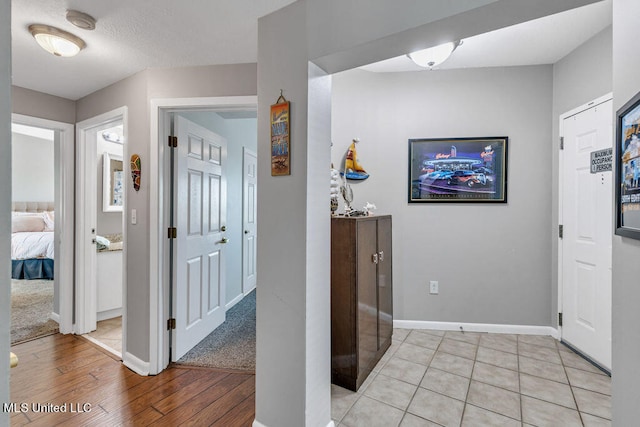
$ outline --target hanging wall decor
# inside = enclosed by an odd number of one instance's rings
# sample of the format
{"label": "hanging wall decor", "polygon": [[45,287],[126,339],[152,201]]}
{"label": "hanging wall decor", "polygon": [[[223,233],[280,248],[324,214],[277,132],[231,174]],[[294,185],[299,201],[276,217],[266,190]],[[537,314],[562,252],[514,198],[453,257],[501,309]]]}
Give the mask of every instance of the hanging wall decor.
{"label": "hanging wall decor", "polygon": [[271,176],[291,175],[290,154],[290,103],[284,97],[281,90],[280,95],[275,104],[271,105],[270,112],[271,134]]}
{"label": "hanging wall decor", "polygon": [[131,161],[130,165],[131,171],[131,175],[133,182],[133,186],[135,191],[139,191],[140,187],[141,173],[141,161],[139,155],[133,154],[131,157]]}
{"label": "hanging wall decor", "polygon": [[508,137],[485,137],[476,138],[409,139],[409,170],[408,191],[409,203],[442,202],[486,202],[507,203],[507,155]]}
{"label": "hanging wall decor", "polygon": [[617,111],[616,142],[616,151],[615,155],[616,167],[615,171],[616,193],[616,225],[615,234],[629,238],[640,239],[640,93],[638,93],[622,107]]}

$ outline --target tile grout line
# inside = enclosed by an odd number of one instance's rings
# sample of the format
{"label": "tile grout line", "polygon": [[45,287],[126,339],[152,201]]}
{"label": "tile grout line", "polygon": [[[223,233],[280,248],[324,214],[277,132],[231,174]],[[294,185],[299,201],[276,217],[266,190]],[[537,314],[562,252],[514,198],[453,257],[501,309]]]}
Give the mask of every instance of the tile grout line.
{"label": "tile grout line", "polygon": [[524,416],[522,398],[521,376],[520,363],[520,350],[519,352],[520,337],[518,334],[516,337],[516,352],[518,375],[518,389],[519,393],[520,411],[520,422],[523,427],[524,424]]}
{"label": "tile grout line", "polygon": [[[561,355],[562,354],[559,354],[560,359],[563,370],[567,378],[567,380],[571,394],[575,404],[579,419],[583,426],[585,425],[584,420],[582,416],[582,413],[578,404],[568,372],[567,372],[564,360]],[[559,349],[557,349],[558,353],[560,353]]]}
{"label": "tile grout line", "polygon": [[[438,350],[444,338],[444,335],[440,336],[440,340],[432,356],[431,357],[423,375],[416,388],[408,404],[400,421],[399,426],[403,422],[406,416],[409,412],[408,410],[415,397],[417,393],[420,388],[420,385],[424,379]],[[413,328],[410,333],[416,330]],[[408,333],[405,339],[410,335]],[[432,420],[427,421],[433,422]],[[439,424],[437,423],[434,422],[435,424]]]}
{"label": "tile grout line", "polygon": [[480,345],[480,337],[478,337],[478,342],[475,350],[475,354],[473,362],[472,370],[470,374],[469,381],[469,383],[467,391],[465,398],[463,409],[461,416],[460,423],[459,425],[461,426],[464,418],[465,413],[467,408],[469,395],[470,392],[473,375],[476,365],[477,359],[477,355]]}

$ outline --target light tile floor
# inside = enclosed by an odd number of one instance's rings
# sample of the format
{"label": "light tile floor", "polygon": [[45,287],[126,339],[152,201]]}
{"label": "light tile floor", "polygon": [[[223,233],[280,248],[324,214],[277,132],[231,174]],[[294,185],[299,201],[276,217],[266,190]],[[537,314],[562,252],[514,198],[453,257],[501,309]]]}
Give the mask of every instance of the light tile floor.
{"label": "light tile floor", "polygon": [[332,418],[338,427],[512,426],[588,426],[611,426],[611,378],[552,337],[424,330],[394,329],[393,342],[391,346],[357,393],[332,384]]}
{"label": "light tile floor", "polygon": [[121,357],[122,349],[122,317],[117,317],[115,318],[109,319],[97,322],[97,329],[91,333],[84,335],[90,337],[92,341],[104,348],[113,352]]}

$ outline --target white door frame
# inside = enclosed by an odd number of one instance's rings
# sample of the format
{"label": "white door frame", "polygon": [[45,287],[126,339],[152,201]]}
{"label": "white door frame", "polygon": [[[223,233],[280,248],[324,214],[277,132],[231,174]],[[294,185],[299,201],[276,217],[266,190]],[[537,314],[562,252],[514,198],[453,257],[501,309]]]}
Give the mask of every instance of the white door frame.
{"label": "white door frame", "polygon": [[[257,168],[257,152],[247,148],[243,147],[243,212],[242,211],[243,219],[243,229],[242,252],[242,292],[245,297],[247,295],[257,287],[255,283],[248,284],[245,268],[247,261],[246,259],[247,255],[246,247],[247,243],[247,239],[245,233],[247,232],[246,225],[248,214],[248,198],[246,181],[247,179],[247,171],[245,161],[247,154],[256,158],[256,170]],[[257,193],[254,197],[254,210],[257,200]],[[254,265],[255,267],[256,259],[255,246],[254,247]],[[256,233],[254,229],[253,237],[255,245]],[[255,179],[257,180],[257,170]],[[256,186],[256,194],[257,192],[257,184]]]}
{"label": "white door frame", "polygon": [[[89,224],[90,218],[96,218],[98,200],[87,208],[82,197],[88,189],[85,178],[90,167],[94,169],[93,173],[97,173],[97,157],[93,156],[93,162],[86,162],[87,155],[91,150],[95,151],[97,144],[93,141],[93,148],[89,147],[87,135],[90,131],[101,125],[116,121],[122,121],[124,130],[123,163],[125,176],[129,176],[130,170],[128,159],[128,121],[127,107],[121,107],[80,122],[76,124],[77,143],[76,160],[76,192],[78,196],[76,207],[76,284],[76,302],[75,307],[76,319],[75,332],[82,334],[94,330],[97,319],[97,291],[96,282],[85,279],[91,277],[91,269],[95,272],[95,262],[90,262],[92,255],[94,260],[96,250],[94,245],[89,242],[96,236],[89,231],[92,225],[95,229],[95,224]],[[122,355],[126,354],[126,328],[127,250],[128,243],[126,221],[126,211],[123,211],[123,239],[122,260],[123,264],[122,291]],[[124,204],[125,210],[127,205],[127,192],[124,191]]]}
{"label": "white door frame", "polygon": [[[564,138],[564,120],[579,113],[587,110],[595,106],[613,99],[613,95],[611,92],[592,101],[560,115],[559,120],[559,137]],[[563,307],[563,271],[562,267],[563,253],[563,240],[557,237],[558,258],[557,257],[558,269],[558,284],[557,307],[557,312],[560,313]],[[564,157],[563,150],[559,150],[558,186],[558,224],[563,224],[563,183]],[[559,334],[561,340],[562,338],[562,328],[558,323],[557,327]],[[558,236],[557,228],[554,232],[556,236]]]}
{"label": "white door frame", "polygon": [[170,361],[169,352],[169,332],[166,327],[170,312],[169,303],[169,267],[167,262],[169,255],[165,237],[169,219],[169,200],[163,194],[169,186],[169,153],[167,139],[171,131],[170,114],[175,111],[196,110],[217,111],[255,111],[257,107],[257,96],[228,96],[230,97],[174,98],[151,99],[150,104],[150,150],[149,173],[150,178],[149,247],[157,250],[150,249],[149,257],[150,298],[149,303],[150,314],[149,325],[149,374],[157,374],[167,367]]}
{"label": "white door frame", "polygon": [[54,149],[59,160],[58,170],[56,178],[59,184],[55,189],[55,207],[56,215],[55,226],[59,239],[59,250],[56,246],[54,274],[54,278],[58,288],[59,306],[58,313],[54,313],[55,320],[59,323],[59,331],[64,334],[72,333],[73,331],[74,245],[74,167],[74,125],[66,123],[13,113],[12,118],[12,123],[20,124],[52,130],[59,135],[58,143]]}

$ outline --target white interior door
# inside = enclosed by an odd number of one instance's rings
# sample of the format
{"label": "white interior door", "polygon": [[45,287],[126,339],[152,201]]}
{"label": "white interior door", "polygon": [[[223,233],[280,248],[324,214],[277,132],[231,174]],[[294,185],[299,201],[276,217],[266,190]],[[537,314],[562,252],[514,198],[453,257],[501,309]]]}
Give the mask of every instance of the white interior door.
{"label": "white interior door", "polygon": [[561,273],[562,281],[562,310],[563,316],[562,339],[578,349],[606,368],[611,368],[611,292],[612,270],[612,215],[613,197],[612,172],[591,173],[591,152],[612,147],[612,101],[608,100],[563,120],[564,145],[562,175],[562,219],[563,229]]}
{"label": "white interior door", "polygon": [[243,150],[243,254],[243,283],[242,285],[243,293],[246,294],[256,287],[256,256],[257,252],[256,239],[256,224],[257,178],[257,154],[245,148]]}
{"label": "white interior door", "polygon": [[174,218],[177,229],[174,254],[175,276],[173,290],[173,310],[176,326],[172,341],[172,360],[176,361],[225,321],[225,262],[226,182],[225,174],[227,150],[227,140],[212,132],[177,115],[174,121],[174,133],[178,138],[175,166],[176,201]]}

